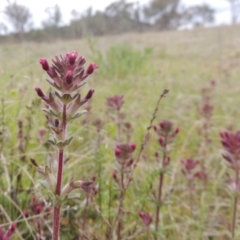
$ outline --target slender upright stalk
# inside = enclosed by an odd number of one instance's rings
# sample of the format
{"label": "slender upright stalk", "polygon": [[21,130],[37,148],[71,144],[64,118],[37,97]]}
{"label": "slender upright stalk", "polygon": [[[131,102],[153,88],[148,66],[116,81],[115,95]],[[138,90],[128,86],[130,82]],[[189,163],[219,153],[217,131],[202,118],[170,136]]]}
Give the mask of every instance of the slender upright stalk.
{"label": "slender upright stalk", "polygon": [[[108,220],[111,224],[112,220],[111,212],[112,204],[112,194],[113,196],[112,191],[112,181],[110,180],[108,188],[109,201],[108,204]],[[113,226],[112,226],[108,228],[107,233],[107,240],[110,240],[111,239]]]}
{"label": "slender upright stalk", "polygon": [[240,168],[239,170],[240,156],[239,149],[240,134],[240,130],[236,131],[235,133],[227,131],[221,132],[220,131],[220,136],[222,145],[224,148],[226,152],[222,155],[224,159],[228,162],[228,164],[235,172],[235,178],[231,180],[231,187],[233,191],[234,197],[232,220],[231,229],[231,234],[233,239],[235,237],[235,233],[236,223],[237,213],[238,195],[240,191],[239,182],[239,174]]}
{"label": "slender upright stalk", "polygon": [[193,184],[191,179],[189,182],[189,197],[190,211],[191,216],[193,216]]}
{"label": "slender upright stalk", "polygon": [[84,240],[85,236],[84,231],[85,233],[85,229],[87,217],[87,210],[89,202],[89,199],[87,195],[85,209],[84,210],[83,217],[82,232],[82,238],[80,239]]}
{"label": "slender upright stalk", "polygon": [[[63,149],[59,149],[58,156],[58,160],[57,177],[56,192],[55,192],[57,196],[60,196],[61,194],[62,182],[63,173],[64,161],[64,151]],[[60,225],[60,210],[61,206],[60,205],[56,205],[54,206],[53,221],[53,240],[57,240],[59,239]],[[67,126],[67,117],[66,108],[67,108],[66,104],[63,105],[62,116],[62,125],[63,137],[65,141],[65,134]]]}
{"label": "slender upright stalk", "polygon": [[[162,193],[162,189],[164,177],[163,173],[161,173],[159,177],[159,185],[158,190],[157,205],[156,213],[155,228],[155,229],[157,233],[159,229],[160,217],[160,212]],[[157,237],[154,238],[157,239]]]}
{"label": "slender upright stalk", "polygon": [[98,133],[97,144],[97,149],[96,156],[98,160],[97,159],[98,167],[98,172],[99,188],[98,187],[99,192],[98,196],[99,202],[99,208],[101,212],[102,208],[102,190],[101,192],[102,186],[102,154],[100,153],[101,137],[100,133]]}
{"label": "slender upright stalk", "polygon": [[[195,168],[201,164],[201,161],[195,160],[192,158],[187,158],[189,159],[181,160],[182,166],[182,172],[186,179],[188,184],[189,199],[190,215],[192,218],[193,216],[193,207],[194,201],[193,203],[194,197],[193,199],[195,190],[194,181],[197,178],[199,178],[199,174],[203,173],[201,172],[203,171],[197,172],[196,172]],[[200,176],[201,178],[201,175]]]}
{"label": "slender upright stalk", "polygon": [[236,170],[235,175],[236,173],[235,179],[236,177],[236,186],[237,194],[235,194],[234,201],[233,213],[232,226],[231,232],[232,234],[232,238],[236,237],[235,236],[236,221],[237,209],[238,199],[238,195],[237,195],[239,191],[239,170]]}
{"label": "slender upright stalk", "polygon": [[54,207],[53,218],[53,240],[59,240],[60,224],[60,206],[56,206]]}
{"label": "slender upright stalk", "polygon": [[121,120],[120,113],[118,110],[117,115],[117,142],[120,143],[121,141]]}
{"label": "slender upright stalk", "polygon": [[173,123],[167,120],[164,120],[158,124],[158,126],[154,125],[153,127],[158,136],[158,141],[160,145],[160,150],[162,153],[162,157],[161,161],[160,161],[158,152],[154,153],[157,160],[158,163],[159,161],[159,181],[158,186],[157,193],[154,193],[155,198],[156,202],[156,209],[155,224],[155,228],[156,234],[154,238],[156,240],[158,239],[157,234],[158,236],[159,227],[161,219],[160,217],[161,211],[161,206],[163,201],[162,198],[163,187],[164,177],[165,172],[170,162],[170,157],[168,154],[168,146],[173,140],[178,133],[179,132],[179,128],[173,129]]}
{"label": "slender upright stalk", "polygon": [[[164,173],[162,172],[160,172],[159,181],[158,191],[157,202],[156,214],[155,223],[155,229],[157,233],[159,229],[160,219],[160,212],[162,196],[162,192],[164,177]],[[165,150],[164,149],[164,153],[162,165],[162,169],[164,168],[166,156]],[[157,236],[155,236],[155,239],[157,239]]]}
{"label": "slender upright stalk", "polygon": [[117,212],[116,217],[113,222],[112,226],[111,227],[110,235],[110,239],[112,239],[112,236],[116,223],[118,223],[117,230],[117,239],[120,240],[121,240],[121,235],[122,221],[121,223],[120,219],[122,215],[122,211],[123,203],[125,195],[125,189],[122,189],[121,193],[120,194],[120,199]]}
{"label": "slender upright stalk", "polygon": [[[141,158],[143,152],[146,146],[150,135],[150,131],[152,127],[152,125],[157,115],[159,108],[160,103],[163,97],[164,98],[165,97],[169,90],[165,89],[164,89],[162,93],[160,95],[153,113],[148,127],[147,126],[147,131],[141,144],[141,146],[137,156],[133,164],[132,169],[129,174],[127,179],[126,180],[124,187],[122,190],[119,202],[118,212],[119,214],[119,210],[122,209],[123,201],[127,190],[133,178],[134,170],[137,166],[137,165]],[[112,237],[115,225],[117,221],[118,216],[116,216],[110,229],[108,239],[112,239]],[[119,102],[122,104],[121,99]],[[109,223],[110,221],[112,219],[109,219]],[[110,201],[109,200],[109,205],[110,205]],[[110,210],[110,206],[109,207]]]}
{"label": "slender upright stalk", "polygon": [[149,240],[150,238],[150,231],[149,226],[147,226],[146,235],[146,240]]}
{"label": "slender upright stalk", "polygon": [[117,235],[117,240],[121,240],[121,236],[122,220],[121,222],[122,211],[124,196],[124,165],[122,165],[121,172],[121,189],[120,198],[120,202],[117,215],[118,220]]}
{"label": "slender upright stalk", "polygon": [[123,205],[125,196],[126,188],[126,183],[128,180],[129,176],[128,172],[131,171],[131,167],[133,162],[132,154],[136,148],[136,144],[134,143],[129,144],[127,143],[124,143],[117,145],[115,149],[115,155],[117,160],[120,165],[119,173],[120,177],[120,179],[118,179],[117,175],[117,171],[113,174],[113,178],[116,182],[118,185],[120,192],[119,202],[118,205],[117,212],[112,224],[110,234],[109,232],[109,236],[111,240],[113,236],[113,232],[115,229],[116,224],[117,226],[116,232],[117,236],[117,239],[120,240],[122,239],[121,235],[121,231],[123,228],[123,224],[122,217],[124,213],[123,210]]}
{"label": "slender upright stalk", "polygon": [[58,162],[57,177],[56,193],[56,195],[60,196],[61,192],[62,182],[63,169],[64,161],[64,150],[59,150],[58,157]]}

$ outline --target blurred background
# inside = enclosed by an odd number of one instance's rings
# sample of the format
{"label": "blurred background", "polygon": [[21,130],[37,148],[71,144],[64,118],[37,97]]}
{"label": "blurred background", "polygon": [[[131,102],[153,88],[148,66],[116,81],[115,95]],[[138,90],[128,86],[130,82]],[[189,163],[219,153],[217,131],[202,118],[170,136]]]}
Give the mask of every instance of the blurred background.
{"label": "blurred background", "polygon": [[240,11],[240,0],[146,0],[134,1],[120,0],[116,1],[108,0],[95,0],[89,1],[67,0],[69,1],[61,0],[35,1],[27,0],[0,0],[0,41],[2,42],[10,39],[20,41],[46,41],[60,39],[73,39],[80,38],[87,35],[94,36],[112,35],[130,32],[137,32],[190,29],[201,27],[207,27],[219,25],[228,25],[238,23]]}
{"label": "blurred background", "polygon": [[[64,207],[61,224],[62,239],[77,240],[81,235],[81,230],[85,225],[82,217],[87,209],[87,231],[88,239],[102,239],[107,236],[109,227],[102,218],[112,221],[117,210],[119,189],[113,180],[113,171],[118,166],[114,153],[120,131],[119,122],[122,122],[121,133],[122,141],[135,142],[139,151],[159,96],[165,88],[170,90],[167,97],[162,100],[154,125],[166,118],[181,130],[172,147],[170,168],[166,172],[164,179],[163,202],[161,202],[161,239],[175,240],[204,239],[224,240],[229,239],[233,201],[234,190],[230,190],[235,175],[228,168],[221,156],[222,150],[219,133],[226,129],[233,131],[239,130],[240,76],[240,0],[155,0],[133,1],[121,0],[116,1],[106,0],[49,0],[45,1],[21,0],[0,0],[0,190],[0,230],[6,232],[14,221],[17,227],[13,240],[51,239],[50,234],[52,219],[45,211],[51,207],[50,201],[38,181],[41,177],[28,159],[33,158],[38,164],[51,164],[56,160],[55,151],[47,142],[49,134],[49,125],[41,109],[43,105],[33,88],[40,87],[46,94],[49,90],[49,84],[45,80],[47,75],[39,63],[39,59],[43,57],[49,60],[60,53],[64,55],[73,50],[86,57],[88,66],[90,62],[95,62],[100,68],[81,91],[82,96],[86,96],[89,89],[96,89],[93,98],[84,106],[88,113],[69,125],[69,132],[75,135],[66,155],[68,162],[64,176],[64,183],[73,178],[90,179],[95,176],[99,191],[96,197],[96,203],[102,214],[92,206],[85,205],[85,195],[81,194],[81,202],[77,201]],[[155,199],[159,181],[159,162],[156,158],[156,153],[159,149],[158,135],[151,133],[124,201],[124,239],[142,240],[146,237],[138,233],[144,229],[137,211],[145,211],[154,217],[156,207],[160,205]],[[207,186],[204,177],[194,180],[195,189],[193,202],[189,195],[189,184],[182,172],[182,160],[191,158],[200,161],[199,168],[207,177]],[[123,99],[125,103],[119,114],[108,107],[109,99]],[[44,212],[34,212],[35,199],[43,206]],[[238,233],[235,239],[240,239],[240,230]],[[25,210],[30,214],[25,218]],[[193,203],[193,212],[189,205]],[[240,216],[240,207],[237,215]]]}

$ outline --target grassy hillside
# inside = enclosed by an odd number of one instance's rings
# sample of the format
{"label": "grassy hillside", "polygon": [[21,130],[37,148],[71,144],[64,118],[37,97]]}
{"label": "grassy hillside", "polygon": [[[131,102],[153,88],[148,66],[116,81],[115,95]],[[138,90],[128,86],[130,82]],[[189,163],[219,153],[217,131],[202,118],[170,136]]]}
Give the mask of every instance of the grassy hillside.
{"label": "grassy hillside", "polygon": [[[90,179],[94,174],[99,191],[95,198],[95,203],[87,207],[86,228],[87,239],[106,239],[108,225],[102,218],[107,219],[110,224],[116,214],[119,198],[119,190],[111,176],[116,164],[114,153],[118,128],[107,112],[106,98],[123,94],[125,102],[121,111],[125,114],[125,121],[131,122],[133,130],[130,141],[136,143],[137,147],[133,155],[136,158],[160,94],[166,88],[170,92],[162,99],[154,124],[166,119],[172,121],[175,127],[179,127],[180,131],[171,145],[169,171],[164,175],[163,194],[164,201],[161,205],[160,231],[154,231],[155,219],[150,226],[150,232],[148,236],[137,211],[148,212],[154,219],[157,205],[152,194],[158,187],[158,165],[154,156],[155,152],[160,149],[156,135],[152,129],[139,163],[134,173],[134,179],[127,191],[124,206],[122,239],[168,239],[172,240],[203,239],[231,239],[233,194],[229,189],[229,177],[234,177],[234,171],[228,167],[221,155],[223,151],[220,141],[219,132],[227,129],[240,130],[240,86],[239,82],[240,76],[239,66],[240,62],[240,35],[239,26],[201,29],[190,31],[132,34],[117,36],[110,36],[94,39],[87,38],[80,40],[40,44],[30,43],[19,45],[0,45],[0,81],[1,85],[0,124],[1,133],[0,138],[1,147],[0,176],[0,227],[6,231],[12,221],[18,223],[12,239],[39,239],[40,234],[50,240],[51,217],[51,205],[38,180],[43,178],[30,163],[29,159],[33,158],[40,164],[52,163],[56,158],[55,150],[46,143],[49,132],[44,114],[41,110],[43,104],[38,98],[34,89],[37,85],[47,92],[50,88],[46,81],[47,76],[38,62],[41,57],[45,57],[50,61],[54,57],[74,50],[85,56],[88,62],[95,62],[100,68],[91,77],[83,90],[83,97],[91,87],[96,90],[90,104],[91,112],[70,124],[70,131],[75,138],[68,149],[64,181],[67,182],[72,176],[76,179]],[[62,213],[62,239],[77,239],[81,234],[85,205],[83,192],[80,200],[64,205]],[[207,176],[206,181],[197,178],[193,179],[194,189],[191,201],[189,193],[189,183],[182,172],[181,160],[192,158],[200,161],[197,170],[204,169]],[[46,212],[37,213],[33,209],[33,196],[37,197],[43,206],[50,211],[46,218]],[[104,123],[100,138],[93,124],[95,119],[101,119]],[[214,109],[208,118],[202,110],[207,101]],[[239,223],[236,228],[235,239],[240,239]],[[29,218],[24,218],[22,210],[28,210]],[[42,137],[38,131],[47,132]]]}

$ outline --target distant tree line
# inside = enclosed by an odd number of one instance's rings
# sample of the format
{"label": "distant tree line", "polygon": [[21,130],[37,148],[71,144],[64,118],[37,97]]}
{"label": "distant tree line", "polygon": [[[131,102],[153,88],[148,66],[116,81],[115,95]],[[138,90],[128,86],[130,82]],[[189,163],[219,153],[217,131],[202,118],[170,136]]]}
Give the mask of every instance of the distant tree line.
{"label": "distant tree line", "polygon": [[197,5],[186,7],[182,4],[180,0],[150,0],[148,4],[142,5],[138,2],[129,2],[125,0],[119,0],[112,3],[106,7],[104,11],[93,11],[92,6],[82,13],[78,8],[71,12],[72,19],[68,25],[63,25],[61,9],[58,5],[46,9],[47,18],[42,23],[42,29],[34,29],[32,14],[29,9],[25,6],[17,3],[16,1],[12,2],[8,0],[8,4],[2,13],[8,24],[12,26],[14,33],[9,33],[6,23],[0,23],[0,39],[6,39],[15,37],[19,40],[31,40],[40,41],[61,39],[80,38],[87,34],[97,36],[119,34],[129,32],[161,31],[166,30],[172,30],[187,26],[195,27],[200,26],[205,26],[214,22],[214,10],[208,4]]}

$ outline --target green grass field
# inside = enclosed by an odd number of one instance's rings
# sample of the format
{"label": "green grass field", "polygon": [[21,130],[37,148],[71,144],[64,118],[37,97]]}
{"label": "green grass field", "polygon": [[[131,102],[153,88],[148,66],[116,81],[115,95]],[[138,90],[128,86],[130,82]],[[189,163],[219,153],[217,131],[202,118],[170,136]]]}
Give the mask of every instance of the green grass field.
{"label": "green grass field", "polygon": [[[46,92],[50,88],[45,80],[47,76],[39,63],[40,57],[45,57],[50,61],[55,56],[75,50],[87,58],[88,62],[95,62],[100,68],[90,78],[83,90],[84,96],[91,87],[96,90],[91,102],[91,112],[70,124],[70,131],[75,138],[67,150],[68,162],[64,171],[64,181],[67,182],[72,176],[76,179],[90,179],[93,175],[97,176],[96,183],[100,188],[95,200],[87,209],[87,239],[106,239],[107,225],[102,217],[111,220],[116,214],[119,193],[111,174],[116,164],[114,152],[117,127],[107,115],[106,98],[115,95],[124,95],[125,102],[122,111],[125,115],[125,120],[131,122],[133,130],[130,142],[136,142],[137,148],[133,155],[137,155],[159,97],[164,89],[169,89],[169,93],[161,102],[154,125],[165,119],[172,121],[175,127],[180,126],[180,132],[172,145],[170,169],[164,178],[163,195],[164,201],[161,207],[160,229],[157,234],[154,230],[154,220],[150,228],[150,234],[147,238],[142,222],[137,213],[141,211],[148,212],[154,219],[156,206],[151,190],[157,188],[158,180],[157,165],[154,154],[159,148],[156,134],[152,130],[141,159],[134,173],[134,179],[127,191],[123,209],[126,213],[123,218],[122,239],[158,239],[181,240],[220,240],[231,239],[231,226],[233,198],[229,186],[227,173],[233,177],[233,171],[227,167],[226,162],[222,157],[223,149],[220,142],[219,132],[230,128],[235,131],[240,129],[240,113],[239,109],[240,97],[240,35],[239,26],[175,32],[148,33],[140,34],[135,33],[118,36],[108,36],[94,39],[88,38],[80,40],[45,43],[6,44],[0,46],[0,80],[1,84],[0,127],[0,227],[6,231],[12,222],[16,222],[18,226],[11,239],[42,239],[38,236],[40,229],[45,239],[50,239],[51,225],[51,209],[48,217],[31,213],[28,219],[24,218],[22,210],[30,210],[33,195],[44,202],[44,206],[50,206],[49,199],[38,181],[42,176],[36,172],[29,159],[33,158],[40,164],[51,163],[56,157],[55,150],[46,143],[49,132],[44,114],[41,110],[43,106],[33,89],[38,86]],[[61,239],[79,239],[82,227],[82,219],[85,207],[84,202],[84,193],[81,193],[81,199],[64,205],[62,209]],[[181,159],[193,158],[203,162],[209,180],[205,185],[199,180],[194,180],[195,190],[193,197],[193,211],[190,210],[188,184],[182,172]],[[198,132],[203,126],[204,120],[196,107],[202,105],[201,89],[209,88],[211,79],[217,83],[211,93],[211,103],[214,107],[209,130],[210,143],[204,146],[204,136]],[[99,117],[105,123],[99,147],[96,143],[98,136],[92,122]],[[240,239],[240,225],[238,220],[234,239]],[[42,138],[39,134],[40,130],[48,131]],[[83,124],[83,119],[87,119],[87,123]]]}

